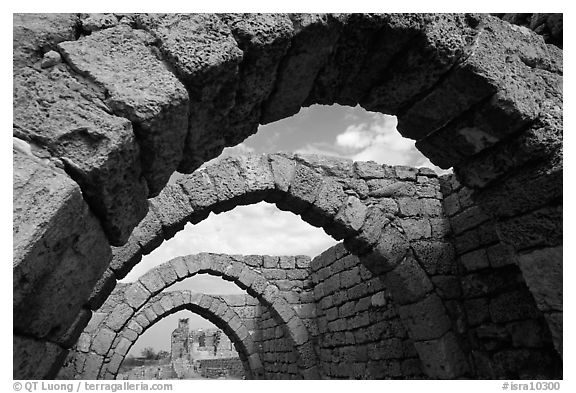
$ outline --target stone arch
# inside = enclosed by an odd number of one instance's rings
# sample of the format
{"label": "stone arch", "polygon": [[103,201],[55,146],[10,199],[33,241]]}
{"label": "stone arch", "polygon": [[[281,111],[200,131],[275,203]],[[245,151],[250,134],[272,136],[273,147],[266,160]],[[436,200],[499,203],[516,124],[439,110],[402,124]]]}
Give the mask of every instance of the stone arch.
{"label": "stone arch", "polygon": [[246,326],[233,308],[222,297],[186,291],[171,291],[159,293],[151,298],[134,314],[130,316],[119,330],[115,331],[102,324],[90,334],[86,335],[83,339],[82,347],[90,348],[90,352],[86,353],[77,350],[74,354],[73,364],[83,364],[80,369],[74,369],[74,377],[78,379],[115,379],[122,362],[132,346],[146,330],[165,317],[181,310],[189,310],[207,319],[223,331],[231,340],[236,348],[243,363],[246,375],[250,379],[263,377],[262,363],[253,339]]}
{"label": "stone arch", "polygon": [[[305,105],[339,103],[399,115],[399,132],[417,141],[417,146],[437,165],[454,167],[464,185],[475,188],[481,207],[498,221],[500,237],[520,253],[520,265],[530,287],[537,286],[542,271],[555,288],[561,273],[562,171],[562,51],[532,32],[487,15],[278,15],[182,15],[125,17],[121,23],[87,23],[77,15],[15,16],[14,77],[14,134],[20,142],[15,152],[15,213],[15,341],[19,349],[14,358],[24,359],[27,353],[44,353],[56,360],[69,345],[70,333],[86,322],[86,312],[74,322],[93,284],[100,278],[110,258],[108,244],[121,245],[146,212],[146,188],[150,197],[160,191],[175,168],[188,172],[255,131],[257,125],[289,116]],[[562,297],[548,287],[533,292],[557,337],[562,337]],[[44,71],[32,67],[48,48],[57,49],[66,62]],[[47,375],[52,366],[37,367],[23,360],[15,366],[22,376]],[[64,186],[55,190],[45,183],[46,173]],[[40,189],[48,196],[38,203],[34,197]],[[61,276],[69,277],[63,290]],[[66,229],[53,224],[66,221]],[[158,46],[151,51],[147,45],[153,42]]]}
{"label": "stone arch", "polygon": [[262,256],[231,256],[220,254],[203,253],[175,258],[150,270],[135,282],[123,288],[123,295],[120,302],[108,313],[105,319],[101,322],[100,327],[109,331],[117,331],[124,328],[133,316],[150,301],[175,283],[202,273],[220,276],[224,279],[235,283],[271,310],[276,317],[279,323],[285,330],[299,358],[298,366],[303,378],[318,378],[317,361],[307,328],[287,300],[280,296],[278,287],[267,280],[259,273],[250,268],[259,260],[262,265]]}
{"label": "stone arch", "polygon": [[[130,342],[129,347],[121,347],[122,352],[128,353],[131,347],[135,343],[139,336],[158,321],[169,315],[182,310],[188,310],[198,314],[212,322],[226,334],[230,337],[240,356],[248,379],[259,379],[263,377],[262,363],[253,340],[248,330],[236,312],[228,306],[225,300],[217,296],[195,293],[188,291],[171,291],[160,293],[154,297],[141,309],[127,321],[126,325],[121,331],[117,333],[118,345],[124,345],[123,338]],[[107,367],[100,370],[100,378],[106,378],[106,373],[117,375],[121,362],[117,362],[114,358],[119,347],[109,350],[107,356],[112,361],[106,364]],[[129,326],[138,330],[137,326],[142,327],[136,339],[123,333]],[[157,309],[163,310],[164,314],[158,315],[156,320],[148,321],[147,315],[154,315]],[[174,307],[167,310],[162,304],[164,298],[169,298]]]}
{"label": "stone arch", "polygon": [[[397,303],[402,309],[401,315],[422,357],[422,361],[430,376],[444,378],[462,375],[468,371],[467,362],[454,333],[442,299],[434,292],[435,286],[430,279],[430,273],[435,272],[437,264],[450,264],[451,248],[446,238],[449,232],[449,225],[442,210],[439,180],[434,172],[425,168],[395,167],[313,155],[270,154],[266,155],[251,155],[225,159],[183,178],[168,186],[155,198],[151,200],[149,213],[136,229],[125,247],[114,249],[110,276],[123,277],[140,258],[160,245],[164,239],[170,238],[188,222],[199,223],[212,212],[221,213],[237,206],[264,201],[271,202],[281,209],[295,213],[311,225],[320,227],[337,240],[343,240],[349,250],[360,257],[363,264],[389,286]],[[104,299],[107,295],[105,290],[102,294],[93,293],[93,299]],[[438,358],[438,353],[445,353],[448,347],[452,355]]]}

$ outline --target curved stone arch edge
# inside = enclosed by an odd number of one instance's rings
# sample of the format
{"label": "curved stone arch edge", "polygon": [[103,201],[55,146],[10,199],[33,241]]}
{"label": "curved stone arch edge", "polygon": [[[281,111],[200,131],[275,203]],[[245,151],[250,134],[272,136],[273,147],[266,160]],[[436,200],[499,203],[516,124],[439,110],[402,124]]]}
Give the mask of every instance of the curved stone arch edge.
{"label": "curved stone arch edge", "polygon": [[[264,305],[269,308],[273,315],[285,330],[295,349],[300,359],[298,366],[302,373],[312,378],[317,378],[316,357],[308,331],[305,325],[287,301],[279,295],[279,290],[275,285],[268,282],[263,276],[237,261],[231,260],[231,265],[223,265],[222,257],[233,258],[227,255],[203,253],[182,257],[177,257],[153,268],[123,290],[124,293],[136,293],[140,296],[145,295],[131,305],[122,303],[117,305],[100,324],[112,330],[125,328],[133,316],[142,310],[151,299],[161,294],[173,284],[199,274],[207,274],[221,277],[226,280],[233,282]],[[166,282],[165,277],[160,274],[161,270],[177,266],[179,267],[172,270],[179,273],[171,276],[173,281]],[[114,313],[123,314],[127,306],[130,308],[130,315],[118,321],[111,317]],[[106,325],[109,320],[114,320],[114,326]]]}
{"label": "curved stone arch edge", "polygon": [[[261,360],[257,351],[250,351],[255,345],[251,337],[249,336],[243,340],[235,334],[236,332],[222,317],[208,308],[202,307],[199,301],[191,301],[187,303],[176,305],[171,310],[164,310],[163,315],[157,315],[156,319],[145,326],[142,326],[142,332],[138,333],[138,337],[134,341],[128,340],[129,344],[125,350],[125,354],[120,356],[124,359],[129,350],[143,334],[161,320],[177,312],[185,310],[189,311],[209,320],[226,334],[232,341],[239,355],[249,379],[258,379],[264,376],[264,372]],[[123,359],[119,364],[112,369],[104,367],[110,363],[103,362],[98,374],[103,377],[102,373],[110,372],[115,378],[122,363]],[[143,312],[148,307],[153,307],[153,303],[160,302],[163,297],[168,296],[176,296],[184,291],[174,291],[164,293],[146,307],[140,310]],[[214,295],[200,294],[199,298],[206,297],[220,300],[221,304],[226,304],[228,311],[229,309],[240,322],[241,320],[237,313],[220,298]],[[115,352],[111,347],[103,359],[111,359]],[[120,331],[116,332],[116,338],[124,337],[122,334],[127,326],[126,324]],[[128,323],[137,317],[138,313],[135,314],[127,321]],[[248,330],[243,323],[241,324],[240,329]],[[245,341],[249,339],[250,345]]]}

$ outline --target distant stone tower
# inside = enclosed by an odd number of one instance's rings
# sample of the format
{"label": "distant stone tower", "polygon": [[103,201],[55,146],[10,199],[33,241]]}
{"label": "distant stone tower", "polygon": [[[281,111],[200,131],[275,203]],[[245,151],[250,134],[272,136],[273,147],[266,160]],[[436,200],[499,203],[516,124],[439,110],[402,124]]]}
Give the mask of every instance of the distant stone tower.
{"label": "distant stone tower", "polygon": [[190,378],[194,373],[192,365],[192,357],[190,351],[190,337],[188,319],[179,319],[178,327],[172,332],[171,341],[171,362],[173,370],[179,379]]}
{"label": "distant stone tower", "polygon": [[172,360],[183,358],[190,359],[189,330],[188,318],[185,319],[179,319],[178,328],[172,332],[171,343],[171,356]]}

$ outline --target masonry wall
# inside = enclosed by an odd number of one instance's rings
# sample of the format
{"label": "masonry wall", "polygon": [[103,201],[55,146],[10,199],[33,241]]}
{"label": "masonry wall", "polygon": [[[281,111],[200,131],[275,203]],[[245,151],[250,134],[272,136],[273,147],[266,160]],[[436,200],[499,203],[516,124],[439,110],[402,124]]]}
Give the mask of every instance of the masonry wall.
{"label": "masonry wall", "polygon": [[315,337],[316,347],[322,367],[323,376],[329,378],[386,379],[423,378],[420,363],[413,344],[409,338],[392,301],[390,294],[380,279],[372,274],[360,263],[358,258],[347,251],[342,244],[338,244],[313,259],[311,265],[311,276],[314,283],[314,300],[316,304],[316,313],[317,333]]}
{"label": "masonry wall", "polygon": [[244,371],[242,363],[238,358],[219,358],[217,359],[203,359],[199,360],[201,375],[206,378],[217,378],[221,376],[229,376],[241,379],[244,377]]}
{"label": "masonry wall", "polygon": [[503,378],[508,379],[561,378],[561,360],[553,345],[550,331],[542,314],[538,309],[519,268],[515,251],[512,247],[500,241],[494,221],[479,208],[474,201],[472,190],[461,185],[453,174],[440,177],[444,198],[443,203],[445,212],[450,218],[456,259],[461,287],[461,305],[463,313],[455,308],[459,321],[459,329],[466,337],[465,343],[468,348],[477,377],[487,379]]}

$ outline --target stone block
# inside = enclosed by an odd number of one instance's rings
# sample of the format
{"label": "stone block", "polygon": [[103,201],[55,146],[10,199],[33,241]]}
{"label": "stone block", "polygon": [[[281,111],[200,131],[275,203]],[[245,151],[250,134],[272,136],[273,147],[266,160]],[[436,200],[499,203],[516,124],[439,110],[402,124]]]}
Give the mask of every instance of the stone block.
{"label": "stone block", "polygon": [[165,285],[163,287],[167,287],[178,281],[178,277],[174,268],[171,264],[167,263],[164,263],[156,268]]}
{"label": "stone block", "polygon": [[319,187],[318,195],[313,202],[312,206],[302,214],[302,219],[314,226],[321,227],[331,225],[334,218],[347,198],[347,196],[341,184],[331,179],[324,179],[322,183]]}
{"label": "stone block", "polygon": [[431,294],[422,300],[416,303],[399,307],[399,313],[405,326],[408,331],[411,338],[416,341],[430,340],[437,339],[444,335],[450,328],[451,324],[442,301],[436,294]]}
{"label": "stone block", "polygon": [[98,214],[104,229],[112,245],[119,246],[127,240],[132,230],[145,215],[147,208],[146,197],[148,193],[146,183],[141,177],[140,149],[137,143],[131,123],[126,119],[112,115],[102,100],[104,95],[94,90],[89,81],[75,75],[67,66],[61,64],[46,72],[39,72],[29,67],[14,73],[14,134],[23,139],[36,141],[53,156],[61,159],[71,177],[79,184],[86,199],[92,210]]}
{"label": "stone block", "polygon": [[98,354],[103,356],[107,354],[113,342],[116,337],[116,333],[112,330],[105,328],[101,328],[98,332],[92,341],[91,350]]}
{"label": "stone block", "polygon": [[[216,189],[206,170],[201,169],[178,180],[177,183],[181,185],[184,191],[188,196],[190,204],[194,212],[193,217],[203,214],[207,217],[212,208],[218,201]],[[197,221],[196,219],[192,218],[192,221]]]}
{"label": "stone block", "polygon": [[238,205],[244,197],[246,193],[246,181],[241,174],[235,158],[228,157],[213,165],[206,167],[206,173],[209,175],[211,182],[214,186],[218,202],[216,206],[212,210],[216,213],[218,213],[230,210]]}
{"label": "stone block", "polygon": [[518,259],[520,269],[528,287],[537,304],[538,308],[543,311],[563,311],[563,286],[561,285],[563,276],[563,247],[547,248],[536,250],[520,255]]}
{"label": "stone block", "polygon": [[444,274],[455,274],[457,271],[457,266],[454,259],[454,251],[452,245],[446,242],[430,241],[417,241],[415,242],[411,242],[411,245],[416,257],[423,268],[429,275]]}
{"label": "stone block", "polygon": [[295,257],[291,256],[280,256],[279,259],[279,267],[282,269],[294,269],[296,265],[296,261]]}
{"label": "stone block", "polygon": [[98,220],[92,213],[84,201],[79,187],[61,170],[36,158],[15,145],[13,160],[13,291],[14,330],[42,337],[47,335],[52,328],[67,329],[88,298],[92,289],[105,270],[111,259],[110,247]]}
{"label": "stone block", "polygon": [[102,30],[80,39],[59,44],[60,51],[67,63],[83,75],[88,75],[97,83],[105,88],[108,94],[106,103],[116,115],[124,117],[135,123],[135,129],[141,149],[144,176],[147,182],[150,196],[156,196],[166,184],[171,174],[176,170],[181,159],[185,140],[188,130],[188,95],[186,89],[172,73],[154,56],[145,43],[151,37],[142,30],[134,30],[125,26],[118,26],[113,28]]}
{"label": "stone block", "polygon": [[308,167],[302,164],[298,164],[294,171],[294,175],[289,188],[286,194],[286,196],[278,206],[284,210],[288,210],[299,215],[309,208],[316,199],[319,189],[318,185],[322,183],[322,176]]}
{"label": "stone block", "polygon": [[178,232],[183,229],[188,222],[193,212],[189,199],[187,195],[180,184],[170,184],[163,188],[161,192],[154,198],[150,200],[151,204],[151,208],[155,211],[156,215],[161,222],[163,235],[166,240],[172,237]]}
{"label": "stone block", "polygon": [[111,247],[112,253],[112,260],[110,263],[109,267],[115,274],[118,279],[124,278],[136,264],[140,262],[142,258],[142,250],[139,243],[133,233],[129,238],[126,244],[120,247]]}
{"label": "stone block", "polygon": [[266,268],[276,268],[278,265],[279,258],[275,256],[263,256],[263,267]]}
{"label": "stone block", "polygon": [[133,231],[132,235],[139,244],[143,254],[148,254],[161,245],[164,240],[162,225],[154,210],[149,208],[148,212],[144,218]]}
{"label": "stone block", "polygon": [[246,192],[253,196],[251,200],[256,201],[260,201],[271,191],[275,189],[274,177],[268,160],[268,155],[252,155],[238,156],[237,161],[240,171],[246,182]]}
{"label": "stone block", "polygon": [[295,175],[296,163],[291,157],[283,154],[270,154],[269,157],[270,167],[271,167],[275,185],[276,190],[282,195],[286,193],[290,187],[292,181]]}
{"label": "stone block", "polygon": [[408,240],[412,240],[427,239],[431,238],[432,234],[432,229],[430,223],[428,219],[419,219],[407,218],[400,221],[401,225],[404,231],[405,235]]}
{"label": "stone block", "polygon": [[389,225],[383,230],[379,241],[372,251],[371,253],[360,257],[361,263],[369,269],[373,274],[378,275],[385,273],[395,268],[402,260],[408,251],[409,245],[405,236],[397,229]]}
{"label": "stone block", "polygon": [[140,277],[138,281],[153,295],[157,293],[164,289],[166,285],[158,269],[154,269]]}
{"label": "stone block", "polygon": [[434,288],[428,276],[415,259],[411,257],[406,258],[392,270],[386,273],[383,277],[383,281],[392,294],[394,300],[398,305],[414,303],[423,299]]}
{"label": "stone block", "polygon": [[150,292],[144,287],[141,282],[135,282],[127,288],[124,292],[124,298],[126,303],[133,308],[137,309],[145,303],[151,296]]}
{"label": "stone block", "polygon": [[120,330],[134,313],[134,310],[130,306],[125,303],[119,303],[114,309],[108,316],[105,321],[105,325],[111,329],[117,332]]}
{"label": "stone block", "polygon": [[383,228],[389,223],[389,215],[387,210],[381,206],[378,205],[374,206],[368,206],[367,209],[364,222],[358,235],[345,239],[345,246],[356,254],[362,254],[364,253],[375,245],[381,236]]}
{"label": "stone block", "polygon": [[294,34],[290,47],[284,59],[276,81],[275,88],[264,104],[262,116],[263,125],[292,115],[298,112],[309,94],[315,79],[336,43],[338,35],[336,29],[328,22],[328,18],[321,14],[296,14],[290,16],[294,24],[300,27]]}
{"label": "stone block", "polygon": [[430,377],[438,379],[453,379],[464,376],[470,371],[467,359],[460,346],[456,338],[452,332],[449,332],[440,338],[433,340],[415,342],[414,344],[419,355],[424,372]]}
{"label": "stone block", "polygon": [[562,205],[548,206],[523,215],[516,216],[512,218],[499,221],[499,234],[503,242],[513,245],[518,250],[540,247],[556,247],[561,245],[563,241],[563,228],[562,224],[563,212]]}
{"label": "stone block", "polygon": [[87,303],[91,310],[95,310],[99,309],[104,303],[108,297],[112,292],[116,286],[117,282],[116,280],[117,278],[112,270],[107,269],[95,285],[93,290],[89,298]]}

